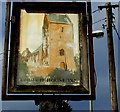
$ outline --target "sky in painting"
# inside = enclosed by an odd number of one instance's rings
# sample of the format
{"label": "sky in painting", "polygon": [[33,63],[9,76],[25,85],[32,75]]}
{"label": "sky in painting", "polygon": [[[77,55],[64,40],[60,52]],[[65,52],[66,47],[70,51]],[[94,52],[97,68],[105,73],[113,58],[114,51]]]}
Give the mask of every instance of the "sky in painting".
{"label": "sky in painting", "polygon": [[[28,49],[32,52],[38,48],[42,43],[43,39],[42,41],[42,37],[43,35],[42,30],[44,19],[45,13],[28,13],[24,10],[21,10],[20,23],[20,47],[19,51],[22,53],[26,48],[30,48]],[[78,27],[75,26],[78,26],[78,14],[67,14],[67,15],[70,19],[73,25],[73,31],[74,35],[73,33],[74,39],[74,44],[70,44],[69,46],[73,48],[76,54],[77,51],[78,53]]]}
{"label": "sky in painting", "polygon": [[[97,81],[96,90],[96,99],[97,100],[93,101],[93,106],[94,110],[111,110],[109,86],[109,78],[108,63],[107,46],[107,42],[106,29],[104,29],[102,28],[102,24],[105,24],[105,21],[101,21],[95,24],[93,24],[93,30],[103,30],[104,32],[104,37],[99,39],[94,38],[94,49],[95,65]],[[34,105],[34,101],[3,101],[2,104],[2,109],[5,110],[38,110],[38,107]],[[3,42],[4,33],[5,15],[5,4],[2,3],[2,5],[0,4],[2,7],[2,14],[0,10],[0,31],[3,35],[0,35],[0,53],[4,52],[3,51]],[[73,110],[89,110],[89,101],[81,101],[77,102],[69,101],[69,104],[72,106]],[[114,34],[114,40],[115,56],[116,66],[117,82],[117,86],[119,82],[118,79],[118,38],[115,32],[113,30]],[[103,11],[98,11],[94,13],[93,14],[93,23],[102,19],[105,18],[106,14],[105,13],[105,9],[101,10]],[[92,11],[97,10],[99,5],[105,5],[105,2],[93,2],[92,5]],[[117,29],[118,27],[118,8],[114,9],[113,10],[113,11],[115,15],[115,24]],[[1,54],[0,56],[0,78],[1,76],[2,74],[2,60],[3,58]],[[118,4],[118,0],[116,0],[116,3],[113,1],[112,5],[113,4]],[[119,105],[119,110],[120,108],[120,103]],[[1,78],[0,79],[0,83],[1,82]],[[120,93],[118,93],[119,96]],[[118,89],[118,86],[117,87]]]}

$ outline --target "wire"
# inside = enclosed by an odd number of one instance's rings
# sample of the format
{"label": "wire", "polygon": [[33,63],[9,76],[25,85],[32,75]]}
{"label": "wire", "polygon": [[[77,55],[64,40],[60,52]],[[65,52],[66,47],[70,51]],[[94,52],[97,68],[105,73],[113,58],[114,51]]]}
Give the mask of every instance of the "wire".
{"label": "wire", "polygon": [[120,37],[118,32],[114,23],[113,22],[113,27],[117,35],[119,40],[120,40]]}
{"label": "wire", "polygon": [[100,10],[98,9],[96,10],[95,10],[91,13],[94,13]]}
{"label": "wire", "polygon": [[1,56],[3,53],[0,53]]}
{"label": "wire", "polygon": [[104,18],[100,20],[93,23],[91,24],[95,24],[104,20],[106,20],[106,18]]}
{"label": "wire", "polygon": [[1,55],[5,54],[3,53],[5,52],[1,53],[0,54]]}

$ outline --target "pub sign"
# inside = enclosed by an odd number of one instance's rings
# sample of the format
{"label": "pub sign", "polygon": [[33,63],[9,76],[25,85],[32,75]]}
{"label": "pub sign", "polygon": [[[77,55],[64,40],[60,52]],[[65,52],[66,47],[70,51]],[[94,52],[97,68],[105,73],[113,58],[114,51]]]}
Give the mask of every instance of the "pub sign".
{"label": "pub sign", "polygon": [[[45,97],[46,95],[51,97],[56,96],[64,98],[69,99],[67,96],[71,95],[75,96],[75,94],[79,95],[84,94],[89,96],[91,92],[90,88],[90,75],[89,70],[90,70],[88,50],[87,29],[88,25],[87,24],[87,19],[86,2],[52,2],[14,2],[12,3],[7,3],[6,16],[6,22],[8,26],[6,26],[5,45],[4,65],[3,70],[3,100],[7,99],[28,99],[33,100],[41,96]],[[18,98],[17,95],[21,96]],[[10,50],[10,53],[7,51]]]}

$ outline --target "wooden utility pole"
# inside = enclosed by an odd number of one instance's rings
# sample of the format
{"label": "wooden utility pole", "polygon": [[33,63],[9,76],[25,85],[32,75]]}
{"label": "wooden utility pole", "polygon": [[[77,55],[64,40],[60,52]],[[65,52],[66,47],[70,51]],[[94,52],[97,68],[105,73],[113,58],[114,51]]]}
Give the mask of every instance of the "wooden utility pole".
{"label": "wooden utility pole", "polygon": [[112,25],[113,19],[112,12],[112,8],[118,7],[118,5],[111,5],[111,3],[106,3],[106,5],[104,6],[99,6],[97,7],[101,9],[106,8],[106,21],[107,19],[106,23],[107,29],[106,27],[107,31],[107,35],[108,39],[107,37],[108,43],[108,53],[109,69],[109,73],[110,89],[111,101],[112,109],[113,111],[118,112],[118,106],[117,95],[116,80],[115,64],[114,53],[114,47],[113,40]]}

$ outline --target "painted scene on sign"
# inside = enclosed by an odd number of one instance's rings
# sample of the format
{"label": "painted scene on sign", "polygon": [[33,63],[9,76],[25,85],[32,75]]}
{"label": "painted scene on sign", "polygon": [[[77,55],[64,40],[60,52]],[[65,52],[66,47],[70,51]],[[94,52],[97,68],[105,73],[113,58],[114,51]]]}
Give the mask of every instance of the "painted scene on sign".
{"label": "painted scene on sign", "polygon": [[17,74],[17,85],[56,85],[67,86],[65,85],[79,86],[80,84],[80,60],[79,39],[79,21],[78,14],[74,14],[54,13],[28,13],[24,10],[22,8],[20,18],[20,35],[18,64],[17,69],[18,67]]}

